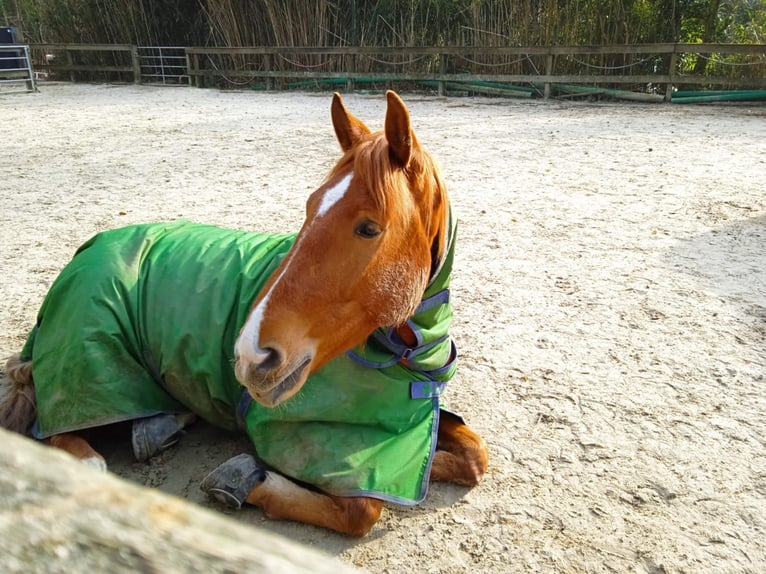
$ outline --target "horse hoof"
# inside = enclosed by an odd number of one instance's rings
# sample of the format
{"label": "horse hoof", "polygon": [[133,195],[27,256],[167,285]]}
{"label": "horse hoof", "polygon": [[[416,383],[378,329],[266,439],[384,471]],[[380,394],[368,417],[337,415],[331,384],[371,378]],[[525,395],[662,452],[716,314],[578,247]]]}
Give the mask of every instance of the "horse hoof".
{"label": "horse hoof", "polygon": [[168,414],[162,414],[134,420],[132,428],[132,444],[135,458],[142,462],[147,460],[154,455],[177,443],[182,435],[182,429],[192,421],[194,417],[191,413],[183,413],[178,415]]}
{"label": "horse hoof", "polygon": [[230,459],[222,464],[205,477],[200,485],[201,490],[222,504],[230,508],[237,509],[241,508],[251,490],[266,479],[266,472],[259,467],[253,456],[244,453]]}
{"label": "horse hoof", "polygon": [[86,458],[80,459],[81,463],[89,467],[104,473],[107,471],[107,465],[105,460],[99,456],[91,456]]}

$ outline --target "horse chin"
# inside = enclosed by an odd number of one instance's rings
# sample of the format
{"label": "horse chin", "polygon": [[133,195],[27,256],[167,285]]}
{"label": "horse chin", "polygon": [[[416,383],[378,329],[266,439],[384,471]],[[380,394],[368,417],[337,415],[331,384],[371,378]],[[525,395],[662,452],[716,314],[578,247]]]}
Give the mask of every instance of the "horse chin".
{"label": "horse chin", "polygon": [[252,384],[247,385],[247,390],[254,400],[265,407],[273,408],[289,399],[298,393],[307,379],[309,371],[308,368],[311,362],[311,357],[306,357],[297,366],[276,382],[272,378],[270,388],[264,391],[256,390]]}

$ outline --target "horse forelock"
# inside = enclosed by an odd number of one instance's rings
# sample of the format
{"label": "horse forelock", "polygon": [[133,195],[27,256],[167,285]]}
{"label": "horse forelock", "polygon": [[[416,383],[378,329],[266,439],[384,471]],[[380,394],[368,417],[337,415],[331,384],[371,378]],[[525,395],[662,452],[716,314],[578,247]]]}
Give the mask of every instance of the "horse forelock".
{"label": "horse forelock", "polygon": [[[352,168],[355,179],[359,178],[375,206],[387,221],[401,221],[411,216],[411,209],[418,209],[424,226],[430,233],[432,241],[439,238],[435,257],[441,258],[444,253],[448,204],[446,188],[441,174],[441,170],[429,153],[417,146],[407,167],[403,169],[392,160],[384,134],[380,132],[366,137],[351,149],[342,157],[328,175],[327,180],[332,179]],[[408,194],[403,194],[401,190],[407,190]]]}

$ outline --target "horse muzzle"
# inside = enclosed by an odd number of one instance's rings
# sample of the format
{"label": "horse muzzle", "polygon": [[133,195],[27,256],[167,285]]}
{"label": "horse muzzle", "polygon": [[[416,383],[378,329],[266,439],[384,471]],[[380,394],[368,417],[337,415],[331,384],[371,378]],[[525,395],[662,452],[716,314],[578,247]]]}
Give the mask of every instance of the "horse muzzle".
{"label": "horse muzzle", "polygon": [[274,407],[290,398],[298,392],[307,379],[313,356],[309,354],[295,361],[285,361],[281,353],[274,349],[264,349],[263,358],[258,361],[247,361],[237,357],[235,365],[235,375],[237,379],[247,390],[254,400],[266,407]]}

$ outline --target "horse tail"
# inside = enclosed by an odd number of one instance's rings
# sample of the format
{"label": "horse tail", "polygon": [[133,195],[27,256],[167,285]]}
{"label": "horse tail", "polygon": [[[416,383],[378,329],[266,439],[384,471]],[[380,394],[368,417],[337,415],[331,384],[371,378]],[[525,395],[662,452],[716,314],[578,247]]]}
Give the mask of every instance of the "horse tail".
{"label": "horse tail", "polygon": [[20,354],[9,357],[5,367],[5,374],[10,383],[10,387],[0,402],[0,426],[25,435],[36,417],[35,390],[32,375],[32,360],[22,360]]}

